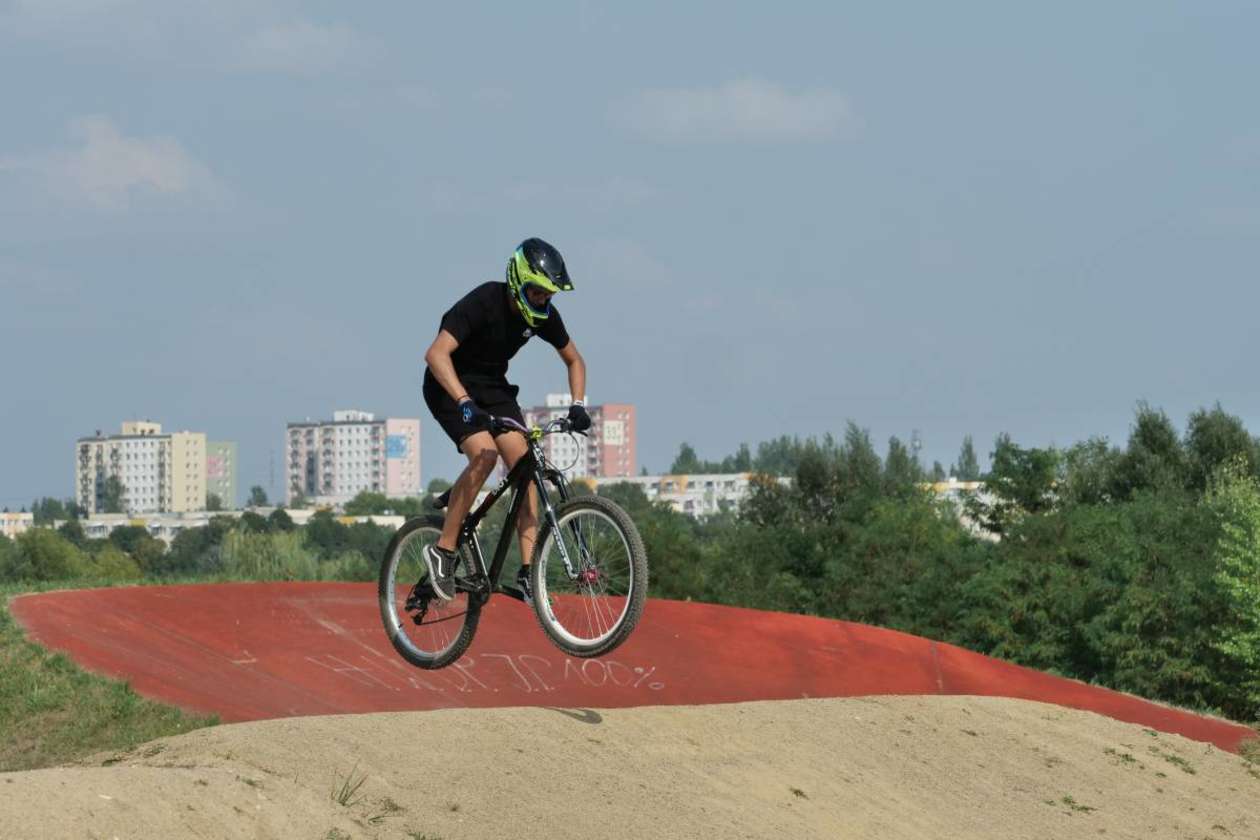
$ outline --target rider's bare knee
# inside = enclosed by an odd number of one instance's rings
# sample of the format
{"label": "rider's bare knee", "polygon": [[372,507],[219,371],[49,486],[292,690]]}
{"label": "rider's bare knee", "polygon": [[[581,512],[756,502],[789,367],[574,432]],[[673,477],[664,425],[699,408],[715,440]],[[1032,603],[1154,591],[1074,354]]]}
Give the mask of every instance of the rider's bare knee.
{"label": "rider's bare knee", "polygon": [[494,470],[498,457],[497,449],[489,447],[469,454],[469,470],[479,482],[483,482]]}

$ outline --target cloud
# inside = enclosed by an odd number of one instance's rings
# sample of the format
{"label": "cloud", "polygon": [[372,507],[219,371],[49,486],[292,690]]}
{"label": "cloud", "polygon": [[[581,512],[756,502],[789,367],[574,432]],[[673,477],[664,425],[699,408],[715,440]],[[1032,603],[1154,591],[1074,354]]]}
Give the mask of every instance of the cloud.
{"label": "cloud", "polygon": [[845,97],[831,89],[813,89],[793,92],[773,83],[755,78],[730,82],[716,87],[643,90],[616,107],[613,113],[614,120],[651,139],[661,142],[771,142],[824,140],[838,135],[853,123],[852,111]]}
{"label": "cloud", "polygon": [[305,21],[271,27],[251,33],[241,41],[236,51],[234,66],[238,69],[263,72],[277,72],[298,75],[314,75],[345,66],[365,63],[371,55],[372,49],[368,41],[352,29],[339,25],[320,25]]}
{"label": "cloud", "polygon": [[52,42],[80,57],[107,59],[111,64],[159,62],[166,71],[173,67],[256,72],[274,72],[310,77],[334,69],[365,65],[380,47],[348,26],[297,20],[282,24],[275,3],[221,0],[211,3],[172,3],[155,0],[6,0],[0,0],[0,33],[10,30],[23,39]]}
{"label": "cloud", "polygon": [[584,212],[599,212],[606,209],[641,205],[661,198],[661,192],[654,184],[636,178],[622,175],[613,175],[596,181],[586,182],[533,180],[525,178],[518,178],[494,185],[477,185],[448,178],[430,181],[422,194],[430,211],[453,215],[488,211],[501,212],[505,202],[523,207],[579,208]]}
{"label": "cloud", "polygon": [[0,157],[0,172],[31,179],[37,188],[44,188],[66,201],[105,210],[126,209],[135,197],[191,195],[215,200],[226,192],[207,167],[191,156],[175,139],[168,137],[137,138],[124,136],[107,117],[93,116],[79,119],[71,123],[71,133],[81,141],[81,146],[68,151],[52,151],[25,157]]}

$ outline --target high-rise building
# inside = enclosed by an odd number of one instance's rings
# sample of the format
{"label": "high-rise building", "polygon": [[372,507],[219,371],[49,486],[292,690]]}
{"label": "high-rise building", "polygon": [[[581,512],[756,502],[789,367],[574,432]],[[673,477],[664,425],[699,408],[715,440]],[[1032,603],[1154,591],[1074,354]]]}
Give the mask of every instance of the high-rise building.
{"label": "high-rise building", "polygon": [[333,421],[289,423],[286,430],[286,498],[290,504],[299,496],[317,504],[343,504],[365,490],[397,498],[420,495],[420,421],[413,418],[388,418],[379,420],[371,413],[354,410],[334,411]]}
{"label": "high-rise building", "polygon": [[[637,470],[635,408],[632,404],[604,403],[586,406],[593,423],[588,435],[551,435],[544,439],[544,451],[548,459],[571,477],[614,477],[635,475]],[[572,401],[571,394],[547,394],[544,405],[522,410],[527,425],[543,425],[555,418],[566,416]]]}
{"label": "high-rise building", "polygon": [[159,424],[148,421],[128,421],[123,423],[119,435],[104,436],[98,431],[94,437],[80,438],[76,444],[76,500],[89,514],[101,512],[105,505],[108,478],[116,478],[122,485],[121,507],[123,512],[136,513],[196,511],[204,508],[206,492],[206,435],[199,432],[182,432],[163,434]]}
{"label": "high-rise building", "polygon": [[223,505],[229,509],[235,508],[237,503],[237,443],[229,441],[212,441],[207,443],[206,456],[206,487],[207,497],[211,494],[217,496]]}

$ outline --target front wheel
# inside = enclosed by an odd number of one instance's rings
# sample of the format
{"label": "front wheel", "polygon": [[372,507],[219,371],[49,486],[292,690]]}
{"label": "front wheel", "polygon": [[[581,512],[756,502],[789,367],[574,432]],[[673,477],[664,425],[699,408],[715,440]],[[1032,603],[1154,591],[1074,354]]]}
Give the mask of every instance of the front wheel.
{"label": "front wheel", "polygon": [[548,522],[540,532],[531,568],[535,613],[545,634],[562,650],[575,657],[594,657],[610,652],[626,640],[635,627],[644,607],[648,584],[648,569],[645,549],[632,519],[612,501],[598,496],[583,496],[560,504],[556,510],[557,529]]}
{"label": "front wheel", "polygon": [[462,549],[456,571],[456,595],[452,601],[444,601],[433,593],[423,555],[426,546],[437,543],[444,522],[440,516],[425,516],[407,521],[397,531],[386,550],[378,578],[378,598],[381,616],[387,635],[396,651],[406,660],[417,667],[428,669],[442,668],[456,661],[465,651],[473,639],[484,598],[473,592],[475,577],[471,572],[470,554],[466,548]]}

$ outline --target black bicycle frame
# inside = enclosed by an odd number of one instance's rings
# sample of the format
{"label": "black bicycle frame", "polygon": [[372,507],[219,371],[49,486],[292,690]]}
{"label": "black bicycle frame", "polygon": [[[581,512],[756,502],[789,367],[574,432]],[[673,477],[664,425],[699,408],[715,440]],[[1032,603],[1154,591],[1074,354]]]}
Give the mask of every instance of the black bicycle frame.
{"label": "black bicycle frame", "polygon": [[[539,528],[545,515],[553,528],[558,527],[555,512],[545,485],[548,480],[555,484],[562,502],[569,499],[567,483],[562,473],[554,469],[546,469],[541,450],[536,441],[527,437],[528,450],[500,483],[461,524],[460,542],[469,546],[470,553],[476,562],[479,575],[488,583],[488,587],[477,586],[477,590],[484,598],[495,592],[501,592],[523,600],[525,595],[514,587],[499,586],[498,581],[507,555],[528,487],[532,484],[537,488],[539,499]],[[490,568],[486,568],[485,558],[476,531],[482,519],[510,487],[513,494]]]}

